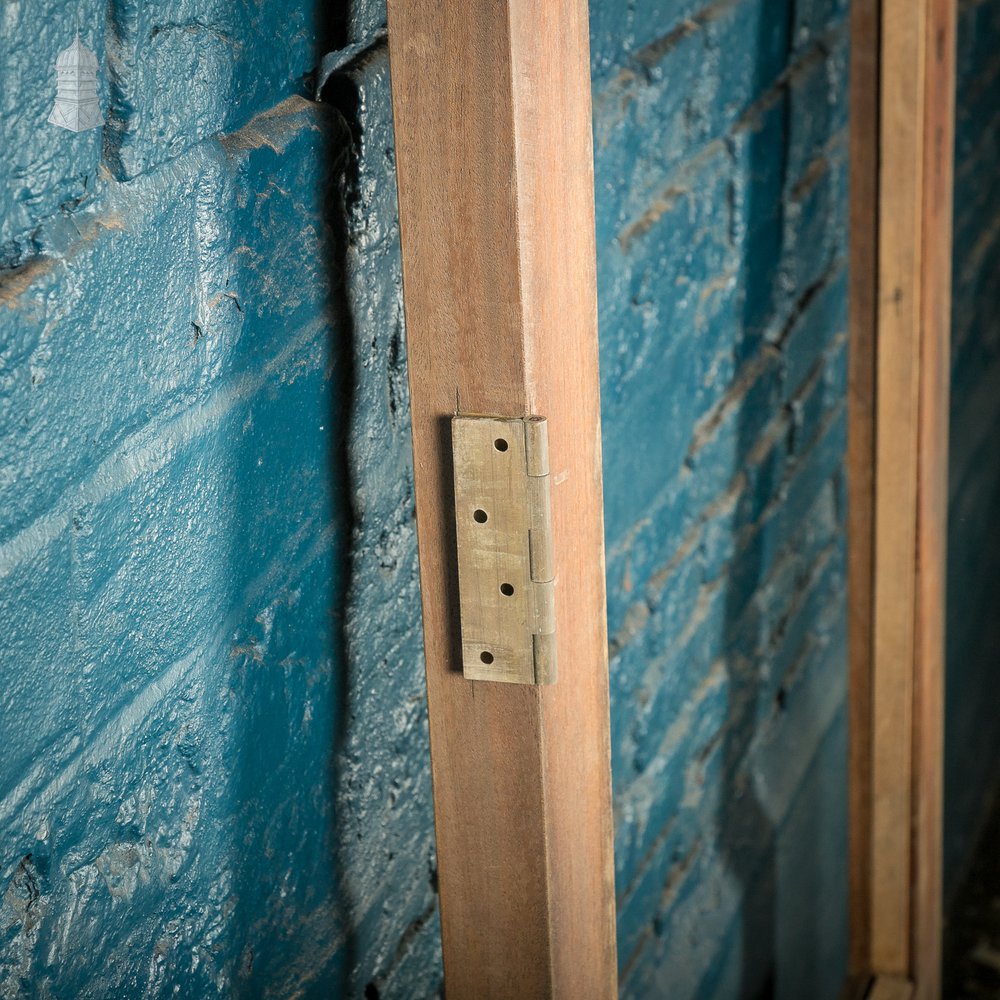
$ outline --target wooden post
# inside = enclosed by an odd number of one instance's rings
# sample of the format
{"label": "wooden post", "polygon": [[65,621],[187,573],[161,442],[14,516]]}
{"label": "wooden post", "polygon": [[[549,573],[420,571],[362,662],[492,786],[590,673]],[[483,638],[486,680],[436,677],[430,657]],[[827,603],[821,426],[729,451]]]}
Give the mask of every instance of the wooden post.
{"label": "wooden post", "polygon": [[[588,24],[585,0],[463,0],[388,0],[388,16],[415,466],[418,529],[445,975],[449,1000],[511,997],[610,998],[617,995],[606,623],[604,576]],[[548,419],[559,678],[551,687],[465,680],[461,670],[450,424],[455,412]]]}
{"label": "wooden post", "polygon": [[917,1000],[935,1000],[940,995],[942,915],[942,859],[945,668],[946,568],[951,311],[952,227],[957,10],[956,0],[930,0],[928,8],[923,193],[922,272],[919,455],[917,500],[917,586],[915,602],[914,733],[914,867],[912,947],[912,968]]}
{"label": "wooden post", "polygon": [[850,572],[852,751],[851,969],[854,974],[874,976],[876,992],[906,984],[916,998],[936,998],[940,983],[944,581],[945,570],[955,24],[953,0],[860,0],[853,13],[852,266]]}
{"label": "wooden post", "polygon": [[880,166],[878,220],[875,485],[872,786],[873,790],[872,843],[871,958],[875,971],[903,975],[909,972],[910,946],[913,707],[916,572],[918,445],[921,322],[923,170],[926,32],[925,0],[883,0],[880,102]]}

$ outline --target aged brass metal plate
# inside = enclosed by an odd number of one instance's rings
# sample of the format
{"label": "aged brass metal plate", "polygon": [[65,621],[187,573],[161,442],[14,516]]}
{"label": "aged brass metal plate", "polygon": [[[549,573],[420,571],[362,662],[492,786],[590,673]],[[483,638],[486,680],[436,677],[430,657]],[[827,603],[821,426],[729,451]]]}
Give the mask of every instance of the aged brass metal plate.
{"label": "aged brass metal plate", "polygon": [[515,683],[553,683],[556,676],[554,584],[546,420],[539,418],[505,418],[461,415],[452,421],[463,667],[465,678]]}

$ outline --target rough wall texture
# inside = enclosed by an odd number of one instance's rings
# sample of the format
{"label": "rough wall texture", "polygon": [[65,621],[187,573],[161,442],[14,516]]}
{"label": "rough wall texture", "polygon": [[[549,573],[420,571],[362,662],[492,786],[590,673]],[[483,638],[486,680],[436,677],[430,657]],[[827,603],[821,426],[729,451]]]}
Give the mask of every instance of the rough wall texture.
{"label": "rough wall texture", "polygon": [[599,275],[612,680],[620,955],[624,996],[752,996],[772,985],[779,997],[835,997],[844,971],[845,907],[844,555],[842,462],[845,438],[846,2],[723,0],[707,5],[675,1],[592,4]]}
{"label": "rough wall texture", "polygon": [[[3,273],[0,286],[0,603],[4,681],[0,733],[0,997],[240,996],[433,995],[440,981],[429,787],[386,54],[379,44],[355,62],[335,104],[313,103],[310,74],[323,50],[374,37],[381,11],[326,25],[311,2],[60,3],[3,5]],[[52,66],[77,24],[102,61],[107,128],[75,136],[44,124],[53,95]]]}
{"label": "rough wall texture", "polygon": [[[431,997],[440,973],[386,56],[378,1],[345,8],[302,0],[8,1],[2,12],[0,259],[0,607],[4,683],[0,737],[0,997],[316,996]],[[751,997],[771,983],[780,997],[835,996],[843,968],[845,924],[843,493],[845,317],[846,0],[591,0],[622,995],[633,997]],[[101,61],[107,127],[77,136],[44,125],[55,85],[50,68],[78,22]],[[331,49],[340,68],[315,103],[313,70]]]}
{"label": "rough wall texture", "polygon": [[945,871],[948,888],[953,888],[986,816],[989,794],[1000,779],[995,763],[1000,759],[1000,717],[996,710],[996,676],[1000,646],[1000,579],[996,570],[1000,560],[1000,465],[997,461],[996,427],[1000,426],[1000,324],[996,318],[1000,293],[1000,129],[1000,2],[996,0],[961,0],[959,7],[955,203],[948,563],[946,707],[946,783]]}

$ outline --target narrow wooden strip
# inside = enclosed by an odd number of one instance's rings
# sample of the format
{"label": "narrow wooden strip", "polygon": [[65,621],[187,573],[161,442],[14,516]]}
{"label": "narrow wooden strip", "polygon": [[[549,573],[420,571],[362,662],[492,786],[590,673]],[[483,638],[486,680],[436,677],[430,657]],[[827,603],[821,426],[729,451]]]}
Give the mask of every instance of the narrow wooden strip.
{"label": "narrow wooden strip", "polygon": [[873,554],[875,444],[874,435],[876,324],[877,316],[878,176],[879,125],[878,92],[880,0],[854,0],[851,12],[851,109],[849,318],[850,328],[848,398],[848,591],[849,701],[849,974],[865,980],[870,971],[871,859],[871,782]]}
{"label": "narrow wooden strip", "polygon": [[922,268],[926,0],[883,0],[881,45],[878,305],[873,702],[871,960],[875,973],[906,975],[910,966],[913,679],[916,553],[921,292]]}
{"label": "narrow wooden strip", "polygon": [[513,79],[528,405],[532,412],[548,417],[553,539],[556,545],[556,586],[559,682],[543,689],[543,765],[548,768],[545,805],[552,888],[550,896],[554,975],[558,994],[567,998],[617,996],[608,680],[597,317],[592,119],[590,90],[589,23],[586,0],[519,0],[510,3],[511,44],[516,71]]}
{"label": "narrow wooden strip", "polygon": [[913,982],[903,977],[880,975],[873,982],[865,1000],[912,1000],[915,995]]}
{"label": "narrow wooden strip", "polygon": [[[471,0],[456,5],[427,0],[389,0],[388,6],[425,644],[446,987],[450,1000],[514,997],[610,998],[616,994],[615,936],[599,416],[587,11],[583,0]],[[547,688],[466,680],[461,675],[449,428],[454,412],[548,417],[559,680]]]}
{"label": "narrow wooden strip", "polygon": [[914,798],[913,976],[918,1000],[936,1000],[941,990],[942,881],[944,649],[948,474],[948,424],[949,406],[956,23],[956,4],[951,0],[930,0],[927,23],[927,94],[925,112],[920,413],[916,615],[915,619]]}

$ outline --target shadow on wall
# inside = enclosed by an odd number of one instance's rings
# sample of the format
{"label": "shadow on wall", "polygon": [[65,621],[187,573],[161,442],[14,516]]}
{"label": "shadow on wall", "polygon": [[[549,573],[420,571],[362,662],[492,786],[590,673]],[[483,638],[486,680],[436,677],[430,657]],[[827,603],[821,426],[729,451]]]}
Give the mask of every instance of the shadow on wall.
{"label": "shadow on wall", "polygon": [[843,467],[846,387],[846,4],[740,0],[706,5],[681,23],[643,28],[642,47],[625,52],[598,36],[595,117],[606,511],[612,651],[613,769],[616,802],[620,961],[623,997],[665,995],[712,1000],[838,996],[846,963],[846,804]]}
{"label": "shadow on wall", "polygon": [[[757,1000],[769,1000],[777,994],[778,891],[775,824],[759,796],[749,758],[756,735],[757,722],[774,703],[767,693],[765,651],[758,647],[758,637],[767,633],[757,596],[765,580],[764,547],[766,534],[762,528],[736,540],[736,554],[728,570],[724,619],[728,700],[720,754],[722,772],[717,819],[720,853],[742,892],[740,996]],[[772,349],[763,342],[779,294],[778,274],[782,251],[789,114],[786,105],[780,121],[769,127],[766,112],[761,127],[744,133],[745,194],[742,205],[746,247],[741,263],[740,284],[743,290],[742,330],[745,341],[736,351],[741,358]],[[761,414],[752,412],[752,393],[740,405],[733,474],[746,476],[733,524],[754,525],[763,513],[756,506],[758,475],[764,484],[761,494],[767,496],[783,472],[773,449],[748,477],[751,454],[761,435]],[[767,36],[776,30],[765,15],[758,22],[757,48],[762,57],[756,64],[755,94],[768,87],[763,55],[774,48]],[[780,168],[775,166],[776,149],[780,149]]]}
{"label": "shadow on wall", "polygon": [[[342,677],[331,693],[336,738],[329,765],[330,794],[334,807],[328,849],[332,851],[335,869],[337,924],[341,954],[336,966],[336,986],[342,996],[357,995],[359,901],[354,897],[349,870],[351,858],[346,838],[349,826],[344,820],[352,804],[346,760],[351,713],[352,686],[350,673],[353,656],[346,622],[353,578],[353,554],[350,548],[356,515],[353,499],[355,474],[350,457],[351,423],[354,411],[356,330],[348,286],[349,219],[353,200],[357,197],[359,139],[358,98],[356,87],[347,76],[336,76],[322,92],[317,88],[316,99],[330,104],[338,127],[324,132],[322,204],[325,208],[323,257],[325,261],[329,313],[338,336],[337,360],[331,367],[330,427],[337,432],[330,435],[329,467],[332,480],[342,485],[346,498],[347,529],[338,578],[339,588],[332,620],[342,658]],[[349,42],[349,2],[320,4],[318,8],[317,39],[313,57],[318,68],[327,52],[344,49]]]}
{"label": "shadow on wall", "polygon": [[[243,798],[263,809],[283,796],[279,785],[297,786],[281,836],[288,851],[312,864],[318,878],[288,910],[272,898],[282,887],[270,885],[268,932],[287,943],[267,946],[273,969],[259,983],[284,983],[288,993],[366,997],[436,993],[441,979],[420,621],[387,56],[377,5],[341,3],[318,6],[315,66],[326,68],[305,84],[320,91],[312,111],[318,136],[308,151],[320,217],[303,225],[316,227],[316,258],[302,275],[275,269],[272,295],[295,298],[296,281],[326,290],[320,309],[328,341],[323,347],[323,383],[311,391],[290,371],[274,414],[271,447],[284,455],[268,474],[268,516],[294,521],[317,493],[324,497],[315,528],[326,534],[328,581],[317,582],[326,602],[324,611],[286,620],[288,662],[293,664],[297,649],[319,643],[326,676],[314,686],[331,700],[314,708],[329,742],[312,744],[313,756],[295,755],[291,746],[264,749],[268,720],[247,729]],[[248,240],[269,229],[269,189],[285,182],[264,168],[258,185],[264,192],[245,234]],[[256,870],[246,866],[238,926],[255,927]],[[288,503],[287,487],[305,475],[301,504]],[[268,777],[277,787],[262,795],[261,778],[278,759],[283,764]],[[295,795],[320,803],[317,813],[295,805]],[[261,714],[277,709],[264,698],[255,704]],[[236,537],[234,563],[245,552],[242,538]],[[252,446],[247,458],[259,464],[260,452]],[[260,507],[261,496],[250,495],[248,508]],[[295,910],[314,910],[305,921]],[[278,968],[292,964],[295,976]]]}
{"label": "shadow on wall", "polygon": [[995,40],[1000,36],[1000,2],[967,0],[958,4],[957,77],[949,457],[948,563],[947,570],[944,877],[946,897],[958,887],[987,816],[989,799],[1000,785],[1000,720],[989,692],[995,690],[1000,630],[1000,579],[995,569],[1000,555],[1000,467],[996,461],[996,429],[1000,420],[1000,329],[994,319],[1000,294],[1000,174],[995,167],[1000,157],[1000,67]]}
{"label": "shadow on wall", "polygon": [[[232,484],[234,520],[230,533],[230,572],[234,581],[271,574],[264,608],[248,606],[232,646],[232,685],[242,730],[234,735],[236,782],[232,804],[232,909],[225,926],[240,959],[233,971],[234,996],[358,996],[357,912],[350,875],[349,813],[358,807],[346,758],[359,677],[358,653],[348,635],[356,530],[353,504],[357,475],[350,456],[355,390],[355,325],[347,275],[349,198],[358,174],[352,123],[338,105],[312,104],[308,78],[302,81],[303,98],[290,98],[248,124],[245,137],[230,142],[237,175],[232,241],[238,266],[234,280],[243,317],[243,346],[253,364],[268,364],[261,347],[270,339],[279,347],[305,336],[305,349],[275,366],[266,390],[251,399],[231,439],[236,442]],[[317,50],[333,39],[331,4],[316,8]]]}
{"label": "shadow on wall", "polygon": [[[826,549],[816,547],[828,525],[811,530],[808,520],[816,511],[796,510],[795,476],[806,475],[797,460],[815,441],[803,440],[802,412],[810,380],[827,378],[819,349],[805,386],[789,384],[794,368],[782,355],[795,324],[829,282],[837,262],[825,263],[819,277],[789,307],[787,291],[797,281],[787,273],[789,253],[809,256],[819,249],[796,241],[804,209],[796,194],[805,179],[791,173],[793,73],[786,70],[775,101],[762,100],[751,111],[734,142],[744,187],[735,207],[744,242],[739,283],[742,290],[742,338],[736,350],[739,361],[757,366],[760,382],[740,400],[733,480],[743,482],[733,517],[735,554],[726,570],[724,636],[728,704],[721,737],[717,824],[720,853],[742,896],[736,947],[741,957],[737,993],[748,1000],[838,995],[837,973],[838,928],[823,923],[843,909],[847,898],[829,900],[830,890],[846,893],[846,884],[826,885],[817,873],[830,870],[830,836],[820,833],[830,821],[843,823],[844,803],[825,802],[823,793],[804,795],[810,815],[781,814],[779,786],[788,783],[800,757],[818,753],[820,714],[796,686],[824,649],[816,640],[831,629],[830,606],[818,605],[811,594],[838,543],[826,537]],[[765,13],[758,19],[756,94],[775,84],[767,71],[779,38],[785,37],[787,62],[792,65],[796,4],[791,3],[785,24]],[[805,772],[798,780],[818,782],[830,795],[845,795],[842,772],[818,778]],[[771,742],[782,750],[786,775],[776,774]],[[798,713],[800,722],[781,733],[784,713]],[[781,859],[782,841],[790,842],[793,864]],[[836,616],[831,627],[844,629],[843,618]],[[846,671],[846,662],[834,659],[833,668]],[[843,588],[831,596],[835,604],[843,600]],[[843,529],[843,505],[834,517]],[[846,203],[834,204],[827,211],[846,210]],[[842,489],[838,472],[832,489]],[[834,766],[847,769],[844,756]]]}

